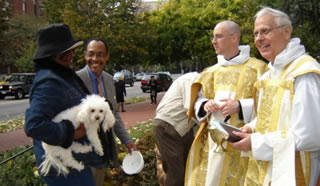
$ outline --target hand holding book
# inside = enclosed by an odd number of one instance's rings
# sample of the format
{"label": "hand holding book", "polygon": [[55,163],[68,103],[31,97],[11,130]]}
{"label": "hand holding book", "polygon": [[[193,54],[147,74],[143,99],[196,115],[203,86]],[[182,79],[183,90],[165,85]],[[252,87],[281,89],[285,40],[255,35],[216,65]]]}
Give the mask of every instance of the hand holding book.
{"label": "hand holding book", "polygon": [[212,119],[211,118],[209,125],[214,125],[218,131],[219,131],[224,139],[231,142],[236,142],[241,140],[241,138],[240,137],[233,134],[232,131],[242,132],[241,131],[241,129],[235,127],[228,124],[222,122],[218,120]]}

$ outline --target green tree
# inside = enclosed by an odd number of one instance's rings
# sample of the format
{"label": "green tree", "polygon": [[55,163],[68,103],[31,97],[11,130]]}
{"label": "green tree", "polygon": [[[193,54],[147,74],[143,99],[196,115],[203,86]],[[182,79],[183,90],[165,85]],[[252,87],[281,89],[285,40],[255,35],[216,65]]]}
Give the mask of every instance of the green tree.
{"label": "green tree", "polygon": [[8,25],[9,15],[9,5],[6,0],[0,0],[0,60],[3,65],[5,62],[3,55],[4,55],[3,49],[6,47],[5,36],[4,32],[8,29],[9,23]]}
{"label": "green tree", "polygon": [[[143,20],[143,16],[138,19],[137,9],[140,1],[135,0],[84,0],[82,1],[74,0],[63,1],[63,6],[54,4],[60,3],[60,1],[48,1],[44,5],[46,6],[45,10],[50,13],[48,16],[49,20],[55,20],[56,11],[59,12],[59,20],[69,25],[75,37],[85,40],[85,41],[92,37],[99,37],[105,39],[110,47],[111,55],[109,69],[118,70],[135,65],[140,63],[140,58],[143,58],[147,53],[142,44],[144,39],[141,33],[145,33],[143,29],[146,22]],[[83,52],[78,52],[76,61],[82,66],[84,61]]]}
{"label": "green tree", "polygon": [[30,40],[32,41],[27,42],[23,48],[23,50],[22,48],[23,53],[20,58],[19,58],[15,61],[15,65],[21,73],[22,72],[33,72],[34,70],[33,60],[33,56],[35,51],[35,45],[34,41]]}
{"label": "green tree", "polygon": [[44,9],[44,16],[46,21],[48,21],[48,23],[61,23],[64,21],[63,18],[65,6],[68,1],[69,0],[43,0],[42,2],[41,0],[43,11]]}
{"label": "green tree", "polygon": [[302,42],[305,46],[307,50],[311,55],[320,59],[320,30],[319,26],[320,22],[320,1],[314,0],[287,0],[280,3],[280,7],[284,7],[284,11],[291,17],[294,29],[293,30],[293,36],[301,38]]}
{"label": "green tree", "polygon": [[[158,35],[158,43],[160,43],[160,47],[158,55],[162,59],[168,60],[171,63],[182,64],[190,66],[190,62],[193,69],[200,70],[208,66],[216,63],[216,59],[211,42],[212,32],[213,28],[218,22],[229,19],[238,22],[242,30],[242,44],[250,44],[253,48],[253,40],[252,36],[253,24],[253,17],[255,12],[258,8],[257,5],[258,1],[242,0],[243,1],[237,0],[195,0],[173,1],[169,1],[169,2],[159,10],[153,13],[152,22]],[[164,61],[159,60],[162,65]],[[253,54],[257,53],[254,49]]]}
{"label": "green tree", "polygon": [[[319,2],[315,0],[308,1],[304,0],[237,0],[169,0],[160,9],[150,13],[137,11],[139,4],[139,0],[85,0],[81,1],[75,0],[44,0],[46,16],[49,22],[63,22],[69,24],[73,32],[75,37],[85,40],[92,37],[100,37],[106,40],[111,50],[111,55],[110,64],[108,65],[109,71],[113,71],[142,65],[144,70],[148,70],[149,67],[154,66],[159,69],[184,67],[184,68],[200,70],[208,66],[216,63],[216,56],[211,43],[212,31],[215,25],[222,20],[233,20],[240,24],[242,35],[241,44],[249,44],[251,47],[251,55],[261,58],[255,47],[252,34],[254,26],[254,22],[253,18],[256,12],[263,6],[268,6],[282,10],[289,14],[293,21],[294,29],[293,36],[302,38],[302,42],[313,56],[319,56],[320,38],[318,25],[319,21]],[[77,57],[78,66],[82,66],[84,61],[82,51],[77,51]]]}
{"label": "green tree", "polygon": [[1,56],[4,61],[8,64],[13,64],[21,71],[27,71],[29,72],[33,70],[31,67],[33,66],[32,56],[35,46],[35,42],[36,33],[39,28],[45,24],[42,18],[27,16],[18,16],[10,19],[10,28],[4,33],[5,39],[6,47],[2,49],[3,55]]}
{"label": "green tree", "polygon": [[183,25],[181,25],[181,14],[177,10],[180,6],[180,2],[176,1],[170,1],[159,10],[154,12],[150,18],[150,22],[153,26],[156,33],[155,43],[153,43],[154,47],[152,47],[152,54],[153,61],[164,66],[170,64],[178,64],[182,61],[188,57],[184,55],[183,47],[186,37],[184,30]]}

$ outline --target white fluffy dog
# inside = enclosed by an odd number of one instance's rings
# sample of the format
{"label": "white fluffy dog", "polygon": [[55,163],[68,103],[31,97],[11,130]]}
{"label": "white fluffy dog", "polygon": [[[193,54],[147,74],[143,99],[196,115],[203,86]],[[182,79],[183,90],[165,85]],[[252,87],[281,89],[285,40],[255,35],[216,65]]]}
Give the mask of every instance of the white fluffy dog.
{"label": "white fluffy dog", "polygon": [[90,143],[89,145],[84,145],[75,141],[73,141],[72,145],[68,149],[58,146],[50,145],[43,142],[42,143],[45,153],[44,157],[45,159],[40,166],[40,170],[44,175],[48,175],[51,165],[57,170],[58,174],[62,173],[63,175],[67,175],[69,173],[69,169],[66,167],[71,167],[79,171],[83,169],[84,165],[80,162],[74,159],[72,155],[72,151],[78,153],[86,153],[92,151],[92,146],[98,155],[103,155],[103,148],[100,141],[97,133],[100,128],[100,124],[102,121],[102,128],[104,132],[114,126],[115,120],[114,116],[109,106],[108,102],[105,102],[105,98],[97,95],[88,95],[80,104],[64,111],[58,114],[52,121],[59,122],[65,120],[69,120],[73,123],[75,130],[82,122],[86,129],[86,133]]}

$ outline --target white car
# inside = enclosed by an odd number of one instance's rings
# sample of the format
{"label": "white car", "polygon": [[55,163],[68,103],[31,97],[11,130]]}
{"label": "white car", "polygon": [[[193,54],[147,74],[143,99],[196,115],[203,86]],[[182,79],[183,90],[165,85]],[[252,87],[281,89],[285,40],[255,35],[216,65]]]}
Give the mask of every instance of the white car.
{"label": "white car", "polygon": [[171,73],[167,71],[159,71],[156,73],[161,74],[166,74],[171,77]]}
{"label": "white car", "polygon": [[141,81],[143,77],[145,74],[144,72],[140,72],[135,75],[137,81]]}

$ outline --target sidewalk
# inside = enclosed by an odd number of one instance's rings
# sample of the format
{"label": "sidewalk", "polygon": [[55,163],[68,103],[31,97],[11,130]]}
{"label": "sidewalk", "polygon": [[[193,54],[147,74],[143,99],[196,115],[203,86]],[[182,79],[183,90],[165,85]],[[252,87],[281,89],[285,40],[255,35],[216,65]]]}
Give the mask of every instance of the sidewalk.
{"label": "sidewalk", "polygon": [[[126,128],[128,128],[145,121],[151,120],[154,118],[157,105],[153,104],[150,104],[150,100],[146,100],[146,101],[133,104],[127,105],[125,107],[126,112],[120,112],[120,115],[124,124]],[[19,146],[29,145],[32,144],[32,139],[26,136],[23,129],[19,129],[14,131],[6,133],[0,133],[0,151],[6,151],[15,148]],[[158,94],[158,104],[164,94],[164,92],[162,92]]]}

